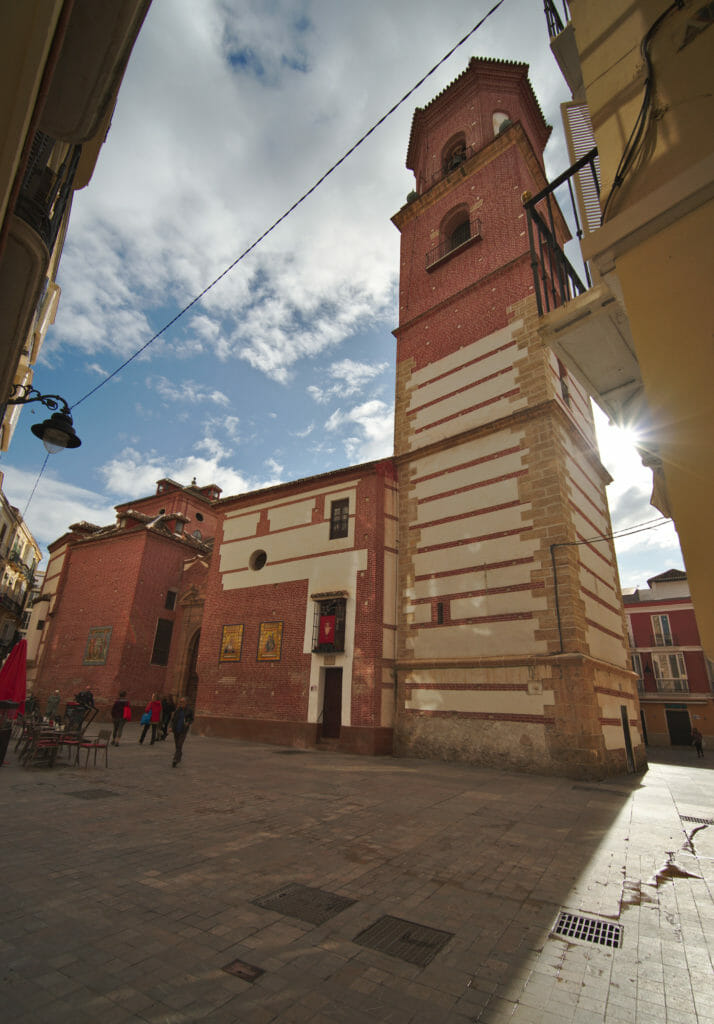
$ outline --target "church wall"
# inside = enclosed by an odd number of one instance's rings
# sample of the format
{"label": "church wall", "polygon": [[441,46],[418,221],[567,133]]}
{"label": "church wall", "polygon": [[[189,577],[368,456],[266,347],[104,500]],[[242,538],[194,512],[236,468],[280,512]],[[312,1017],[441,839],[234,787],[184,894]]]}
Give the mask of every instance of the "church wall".
{"label": "church wall", "polygon": [[[338,741],[341,749],[390,749],[394,691],[391,656],[395,626],[394,598],[388,601],[395,572],[395,505],[392,463],[386,462],[286,485],[221,503],[223,525],[207,588],[198,667],[197,727],[204,732],[306,746],[320,738],[327,670],[342,670],[342,703]],[[345,650],[313,652],[316,601],[332,596],[345,596]],[[261,623],[281,623],[280,650],[270,662],[258,658]],[[240,660],[220,660],[223,626],[243,626]],[[348,536],[329,539],[331,502],[349,500]],[[265,565],[254,569],[257,551],[266,552]]]}

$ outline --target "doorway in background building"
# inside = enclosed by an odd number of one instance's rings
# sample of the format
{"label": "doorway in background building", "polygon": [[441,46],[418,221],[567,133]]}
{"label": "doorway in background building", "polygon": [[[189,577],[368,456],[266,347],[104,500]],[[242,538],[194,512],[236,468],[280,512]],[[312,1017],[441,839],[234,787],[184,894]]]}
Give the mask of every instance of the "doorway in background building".
{"label": "doorway in background building", "polygon": [[666,717],[671,745],[689,745],[691,742],[691,724],[688,711],[684,710],[680,710],[666,709]]}
{"label": "doorway in background building", "polygon": [[323,700],[321,737],[326,738],[339,738],[340,734],[342,701],[342,668],[326,668],[324,678],[324,695]]}
{"label": "doorway in background building", "polygon": [[185,684],[182,695],[186,695],[190,707],[195,710],[198,682],[197,665],[197,661],[200,633],[199,629],[191,641],[188,653]]}

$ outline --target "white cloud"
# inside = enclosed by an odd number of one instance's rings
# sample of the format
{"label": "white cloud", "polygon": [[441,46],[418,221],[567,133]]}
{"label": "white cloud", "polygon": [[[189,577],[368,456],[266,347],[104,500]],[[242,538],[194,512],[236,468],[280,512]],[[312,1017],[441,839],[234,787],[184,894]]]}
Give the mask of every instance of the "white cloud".
{"label": "white cloud", "polygon": [[[48,469],[38,481],[37,473],[19,469],[10,464],[5,464],[3,489],[9,501],[17,506],[22,512],[27,506],[27,517],[36,540],[43,549],[66,532],[71,524],[82,521],[92,522],[97,525],[107,525],[115,521],[114,507],[105,496],[84,488],[67,483],[57,478],[53,467]],[[29,507],[26,503],[35,489]]]}
{"label": "white cloud", "polygon": [[155,391],[166,401],[180,403],[188,402],[193,403],[206,402],[226,406],[230,404],[229,398],[222,392],[217,389],[207,389],[192,381],[185,381],[181,383],[175,383],[164,377],[159,377],[155,379],[147,379],[147,386]]}

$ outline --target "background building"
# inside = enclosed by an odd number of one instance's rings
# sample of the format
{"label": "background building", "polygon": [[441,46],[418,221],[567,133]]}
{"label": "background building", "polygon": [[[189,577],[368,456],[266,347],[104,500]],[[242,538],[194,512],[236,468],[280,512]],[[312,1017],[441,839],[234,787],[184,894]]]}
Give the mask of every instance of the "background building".
{"label": "background building", "polygon": [[41,552],[18,509],[8,502],[2,490],[3,475],[0,471],[0,661],[5,657],[18,638],[24,627],[25,617],[36,582],[35,570],[41,559]]}
{"label": "background building", "polygon": [[73,192],[89,182],[106,135],[127,61],[151,0],[24,0],[3,4],[0,13],[0,450],[7,450],[21,407],[4,407],[14,388],[32,384],[34,366],[48,326],[53,322],[59,298],[56,276],[69,218]]}
{"label": "background building", "polygon": [[[180,660],[183,639],[177,623],[183,625],[187,617],[178,599],[185,571],[195,580],[197,564],[203,574],[207,569],[217,521],[211,503],[220,496],[220,490],[212,485],[203,488],[182,486],[170,480],[160,480],[155,495],[117,506],[117,522],[105,528],[81,522],[52,544],[42,592],[35,605],[34,628],[38,635],[35,660],[28,663],[28,684],[42,701],[58,687],[65,701],[81,689],[92,689],[98,707],[107,713],[120,689],[125,689],[131,702],[143,708],[152,692],[170,692],[174,684],[171,658]],[[178,681],[184,692],[191,691],[187,678]]]}
{"label": "background building", "polygon": [[569,369],[617,424],[637,430],[643,460],[654,472],[653,504],[675,520],[705,649],[714,654],[714,577],[709,569],[714,555],[709,511],[714,503],[714,407],[709,390],[714,368],[711,326],[714,319],[712,234],[714,230],[714,135],[709,129],[714,116],[711,70],[714,58],[711,6],[698,0],[636,0],[625,7],[615,0],[595,4],[582,0],[561,4],[546,0],[552,48],[572,92],[573,102],[564,106],[564,121],[574,162],[596,145],[599,156],[600,202],[589,169],[573,177],[581,204],[582,253],[589,266],[594,287],[548,317],[544,335]]}
{"label": "background building", "polygon": [[643,725],[648,743],[656,745],[691,744],[691,728],[695,726],[709,739],[714,739],[714,701],[712,664],[706,657],[701,644],[694,607],[690,596],[686,573],[673,569],[647,580],[648,589],[638,589],[624,596],[633,666],[637,674]]}

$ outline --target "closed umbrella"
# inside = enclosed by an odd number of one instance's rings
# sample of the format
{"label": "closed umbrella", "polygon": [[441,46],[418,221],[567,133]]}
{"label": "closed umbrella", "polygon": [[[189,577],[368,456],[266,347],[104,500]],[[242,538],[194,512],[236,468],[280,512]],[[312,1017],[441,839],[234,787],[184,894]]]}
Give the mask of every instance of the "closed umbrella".
{"label": "closed umbrella", "polygon": [[13,701],[19,704],[19,713],[24,713],[24,705],[26,694],[26,661],[27,641],[23,638],[14,645],[0,671],[0,700]]}

